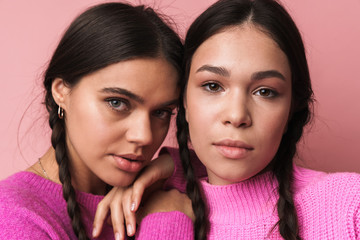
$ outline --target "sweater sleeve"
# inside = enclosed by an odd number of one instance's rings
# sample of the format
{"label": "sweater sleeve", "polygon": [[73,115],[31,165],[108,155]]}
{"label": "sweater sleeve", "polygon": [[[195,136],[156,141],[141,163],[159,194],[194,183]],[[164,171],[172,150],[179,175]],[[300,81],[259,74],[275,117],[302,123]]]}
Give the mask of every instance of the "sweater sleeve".
{"label": "sweater sleeve", "polygon": [[[171,177],[165,182],[164,189],[167,190],[174,188],[184,193],[186,190],[186,182],[182,165],[179,154],[179,149],[176,148],[166,147],[160,151],[164,151],[168,152],[174,161],[175,165],[174,171]],[[206,169],[204,165],[201,162],[196,155],[194,151],[190,150],[190,154],[191,162],[195,172],[195,175],[199,178],[201,178],[207,176]]]}
{"label": "sweater sleeve", "polygon": [[157,240],[161,239],[184,240],[189,240],[193,239],[193,228],[191,219],[181,212],[177,211],[173,211],[171,212],[160,212],[147,215],[142,221],[137,231],[136,235],[136,239],[141,240]]}

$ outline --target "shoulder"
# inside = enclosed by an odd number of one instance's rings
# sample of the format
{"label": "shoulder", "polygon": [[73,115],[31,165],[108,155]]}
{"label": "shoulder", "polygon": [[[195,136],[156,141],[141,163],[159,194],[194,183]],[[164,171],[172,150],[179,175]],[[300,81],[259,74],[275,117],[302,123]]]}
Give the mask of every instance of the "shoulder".
{"label": "shoulder", "polygon": [[0,181],[0,190],[2,194],[0,196],[0,202],[2,206],[6,203],[7,204],[14,204],[22,202],[28,202],[28,200],[36,196],[32,190],[32,185],[28,184],[30,183],[34,176],[31,176],[31,173],[25,172],[20,172],[11,176],[4,180]]}
{"label": "shoulder", "polygon": [[31,204],[38,201],[45,201],[50,200],[49,195],[54,196],[61,195],[61,185],[59,185],[30,172],[20,172],[15,174],[4,180],[0,181],[0,190],[2,194],[0,196],[0,203],[3,207],[5,204],[14,205],[22,205]]}
{"label": "shoulder", "polygon": [[320,171],[313,170],[295,166],[294,169],[294,176],[295,192],[300,193],[304,191],[312,191],[320,190],[333,193],[333,192],[342,193],[360,194],[360,174],[356,173],[348,172],[342,172],[328,173]]}
{"label": "shoulder", "polygon": [[360,233],[360,174],[347,172],[327,173],[301,168],[297,168],[294,175],[295,179],[295,195],[294,199],[296,203],[299,218],[308,223],[305,228],[312,232],[311,228],[317,232],[329,233],[329,231],[338,233],[342,232],[343,236],[358,236]]}
{"label": "shoulder", "polygon": [[327,208],[338,209],[342,209],[342,212],[350,215],[359,214],[360,204],[360,174],[357,173],[345,172],[328,173],[297,167],[296,166],[294,175],[295,185],[295,198],[298,199],[298,202],[304,205],[312,205],[316,204],[321,205],[323,209]]}
{"label": "shoulder", "polygon": [[[64,221],[64,216],[57,210],[63,208],[53,197],[54,195],[50,194],[49,191],[56,191],[56,184],[40,177],[35,174],[27,172],[19,172],[0,182],[0,217],[1,239],[7,236],[16,236],[20,238],[32,239],[35,236],[41,236],[42,239],[51,239],[60,235],[53,235],[57,232],[62,232],[63,227],[61,227]],[[67,233],[62,233],[65,237]]]}

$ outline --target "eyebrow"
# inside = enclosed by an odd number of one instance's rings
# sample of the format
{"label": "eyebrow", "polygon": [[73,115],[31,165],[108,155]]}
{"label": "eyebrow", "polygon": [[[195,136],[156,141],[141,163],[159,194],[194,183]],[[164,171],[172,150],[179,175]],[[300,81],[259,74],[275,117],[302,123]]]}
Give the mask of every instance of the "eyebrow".
{"label": "eyebrow", "polygon": [[[285,81],[286,78],[285,78],[283,74],[276,70],[268,70],[266,71],[262,71],[256,72],[251,75],[251,80],[261,80],[267,78],[271,78],[273,77],[278,78]],[[205,64],[198,69],[197,69],[196,73],[201,72],[207,71],[225,77],[229,77],[230,75],[230,71],[223,67],[219,67]]]}
{"label": "eyebrow", "polygon": [[137,102],[141,104],[142,104],[146,101],[143,98],[125,89],[121,88],[103,88],[101,91],[101,92],[106,93],[112,93],[117,94],[124,95]]}
{"label": "eyebrow", "polygon": [[207,71],[225,77],[229,77],[230,75],[230,71],[229,71],[225,68],[224,67],[220,67],[208,65],[204,65],[197,69],[196,73],[201,72]]}
{"label": "eyebrow", "polygon": [[[137,102],[141,104],[145,104],[145,100],[141,97],[125,89],[121,88],[105,88],[101,90],[101,92],[106,93],[113,93],[117,94],[124,95]],[[177,98],[163,103],[159,105],[160,108],[173,105],[177,105],[179,100]]]}
{"label": "eyebrow", "polygon": [[267,78],[274,78],[272,77],[278,78],[285,81],[286,79],[283,74],[276,70],[269,70],[265,71],[261,71],[253,73],[251,77],[251,80],[261,80]]}
{"label": "eyebrow", "polygon": [[170,106],[174,105],[178,105],[178,101],[179,103],[178,99],[173,99],[175,100],[171,100],[161,104],[160,106],[159,104],[159,108]]}

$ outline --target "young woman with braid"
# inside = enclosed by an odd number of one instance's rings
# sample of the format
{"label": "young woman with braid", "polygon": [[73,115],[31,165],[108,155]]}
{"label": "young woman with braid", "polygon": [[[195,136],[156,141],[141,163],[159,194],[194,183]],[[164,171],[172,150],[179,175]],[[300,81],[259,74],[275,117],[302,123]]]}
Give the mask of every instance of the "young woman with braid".
{"label": "young woman with braid", "polygon": [[[178,101],[179,83],[182,73],[181,64],[183,56],[183,46],[178,36],[161,17],[150,8],[119,3],[105,3],[88,9],[73,21],[63,36],[50,61],[44,77],[45,97],[44,103],[49,114],[49,123],[52,130],[51,141],[52,146],[35,164],[25,171],[17,173],[0,182],[0,239],[90,239],[93,235],[99,235],[92,225],[97,205],[112,186],[126,187],[133,183],[141,170],[145,169],[139,178],[145,175],[155,180],[162,177],[167,177],[172,173],[173,162],[161,157],[150,164],[151,159],[167,134],[171,115]],[[106,225],[98,239],[122,239],[120,231],[114,234],[111,226]]]}
{"label": "young woman with braid", "polygon": [[[278,2],[271,0],[219,0],[198,17],[188,30],[185,42],[185,82],[182,86],[177,122],[179,149],[168,149],[175,162],[175,172],[170,180],[173,187],[186,192],[192,203],[178,201],[174,191],[157,193],[143,207],[146,216],[138,228],[137,237],[149,239],[296,239],[360,239],[360,175],[353,173],[337,173],[329,174],[298,167],[293,162],[297,145],[312,114],[313,93],[303,43],[297,27],[287,12]],[[198,179],[193,170],[200,171],[198,159],[190,157],[189,142],[207,172],[207,177]],[[193,214],[186,211],[187,205],[192,205]],[[182,177],[183,172],[187,181],[186,188]]]}

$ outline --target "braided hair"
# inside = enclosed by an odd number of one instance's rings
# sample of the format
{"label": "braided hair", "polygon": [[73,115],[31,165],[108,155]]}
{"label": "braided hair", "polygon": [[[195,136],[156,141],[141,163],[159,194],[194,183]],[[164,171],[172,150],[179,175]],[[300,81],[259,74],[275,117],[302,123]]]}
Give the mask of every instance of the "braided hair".
{"label": "braided hair", "polygon": [[52,146],[55,150],[56,161],[59,167],[59,178],[62,184],[63,196],[67,204],[67,211],[70,218],[73,230],[78,239],[89,239],[82,223],[80,207],[76,200],[76,193],[71,180],[71,158],[68,151],[66,141],[66,113],[60,118],[57,112],[58,106],[53,97],[51,88],[54,80],[60,77],[69,88],[73,87],[85,76],[111,64],[136,58],[151,58],[162,57],[175,67],[180,79],[182,71],[181,64],[183,56],[183,46],[178,35],[169,27],[170,23],[164,17],[157,13],[153,9],[142,6],[135,7],[127,4],[119,3],[104,3],[90,8],[76,18],[65,32],[56,49],[50,61],[44,77],[45,99],[44,103],[49,114],[49,124],[52,130],[51,141]]}
{"label": "braided hair", "polygon": [[[202,43],[225,28],[250,23],[258,27],[272,38],[286,55],[288,59],[292,75],[292,96],[291,111],[286,132],[283,136],[278,150],[269,166],[278,182],[278,190],[279,198],[277,202],[277,210],[279,219],[276,225],[282,237],[288,240],[300,239],[298,221],[293,196],[293,160],[296,153],[296,146],[302,135],[304,126],[310,121],[312,112],[313,94],[304,46],[300,33],[291,17],[284,8],[276,0],[220,0],[211,6],[196,19],[188,30],[184,44],[185,48],[184,62],[185,76],[185,81],[181,87],[180,104],[184,102],[184,97],[192,59],[195,52]],[[188,146],[189,132],[188,125],[185,118],[185,109],[181,104],[177,118],[177,137],[179,144],[180,155],[184,169],[185,176],[187,180],[187,193],[192,202],[195,216],[194,229],[195,239],[206,239],[209,223],[206,216],[206,208],[201,193],[201,189],[194,176],[194,171],[190,163]]]}

